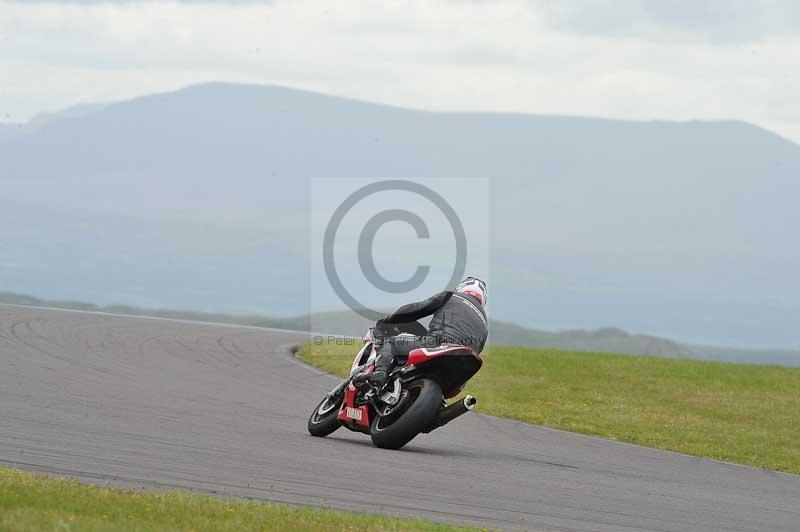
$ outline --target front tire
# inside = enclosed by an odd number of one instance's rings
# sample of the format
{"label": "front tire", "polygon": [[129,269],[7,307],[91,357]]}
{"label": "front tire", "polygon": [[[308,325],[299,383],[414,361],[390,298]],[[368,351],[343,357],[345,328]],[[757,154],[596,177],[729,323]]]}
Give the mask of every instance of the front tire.
{"label": "front tire", "polygon": [[341,426],[341,422],[337,418],[342,401],[342,397],[333,397],[327,396],[314,408],[308,421],[308,432],[313,436],[320,437],[324,437],[334,432]]}
{"label": "front tire", "polygon": [[370,433],[373,444],[379,448],[392,449],[399,449],[409,442],[427,427],[437,414],[442,404],[443,396],[441,388],[435,381],[428,379],[419,379],[411,383],[404,388],[407,395],[403,402],[411,401],[411,403],[398,404],[399,412],[394,412],[384,417],[376,415],[372,423]]}

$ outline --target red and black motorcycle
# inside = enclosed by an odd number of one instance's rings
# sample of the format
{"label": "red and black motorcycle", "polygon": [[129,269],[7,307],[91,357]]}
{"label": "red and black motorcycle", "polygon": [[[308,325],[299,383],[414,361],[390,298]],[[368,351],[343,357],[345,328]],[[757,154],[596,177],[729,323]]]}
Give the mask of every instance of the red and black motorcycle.
{"label": "red and black motorcycle", "polygon": [[[370,328],[364,338],[364,343],[354,359],[349,377],[328,393],[313,411],[308,421],[308,430],[311,435],[322,437],[329,435],[342,426],[354,431],[369,434],[374,446],[390,449],[399,449],[421,433],[427,433],[446,424],[474,408],[477,400],[470,395],[446,407],[444,399],[457,396],[463,389],[467,381],[475,375],[483,363],[479,354],[470,347],[461,345],[444,345],[433,348],[419,348],[411,351],[405,363],[392,370],[384,387],[378,389],[366,382],[353,382],[356,376],[373,372],[381,330]],[[417,322],[398,325],[400,332],[420,336],[428,334],[426,328]]]}

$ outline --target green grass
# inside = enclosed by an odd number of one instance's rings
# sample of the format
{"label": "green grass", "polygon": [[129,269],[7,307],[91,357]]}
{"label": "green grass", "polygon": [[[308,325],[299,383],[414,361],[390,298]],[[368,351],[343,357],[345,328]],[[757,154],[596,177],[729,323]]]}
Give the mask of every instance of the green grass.
{"label": "green grass", "polygon": [[[508,347],[493,347],[484,352],[484,367],[468,385],[467,391],[479,397],[478,410],[498,416],[657,448],[787,472],[800,473],[800,368],[792,368],[633,356]],[[355,350],[353,346],[313,346],[309,344],[300,349],[298,356],[311,364],[340,375],[347,374]]]}
{"label": "green grass", "polygon": [[0,467],[0,531],[36,532],[45,531],[212,531],[216,532],[262,530],[299,531],[403,531],[407,530],[436,531],[467,530],[417,520],[345,513],[327,510],[311,509],[216,498],[184,492],[146,493],[131,492],[45,477]]}

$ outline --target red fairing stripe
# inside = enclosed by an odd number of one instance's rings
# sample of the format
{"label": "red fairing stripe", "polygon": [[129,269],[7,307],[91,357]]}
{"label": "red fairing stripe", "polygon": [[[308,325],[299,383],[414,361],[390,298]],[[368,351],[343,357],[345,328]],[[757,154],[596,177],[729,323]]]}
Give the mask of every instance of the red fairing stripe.
{"label": "red fairing stripe", "polygon": [[409,354],[408,360],[406,365],[416,365],[435,358],[439,356],[455,352],[456,351],[467,351],[480,360],[480,355],[470,347],[458,345],[460,346],[453,346],[433,349],[419,348],[412,350]]}

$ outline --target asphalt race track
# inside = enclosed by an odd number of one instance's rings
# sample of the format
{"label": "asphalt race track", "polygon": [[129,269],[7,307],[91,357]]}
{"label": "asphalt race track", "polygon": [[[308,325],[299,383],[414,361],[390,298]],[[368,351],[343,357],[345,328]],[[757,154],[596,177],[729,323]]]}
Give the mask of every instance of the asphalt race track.
{"label": "asphalt race track", "polygon": [[342,430],[323,440],[306,435],[307,414],[337,379],[299,363],[289,353],[289,347],[308,338],[301,333],[219,325],[0,305],[0,465],[69,476],[97,483],[149,488],[181,488],[274,501],[423,517],[434,520],[513,529],[588,531],[800,531],[800,476],[776,473],[668,453],[470,413],[440,431],[420,437],[400,452],[373,449],[367,437]]}

